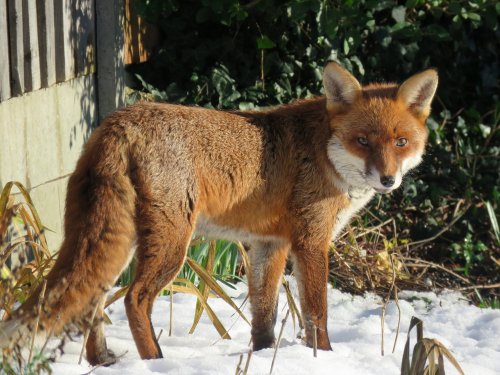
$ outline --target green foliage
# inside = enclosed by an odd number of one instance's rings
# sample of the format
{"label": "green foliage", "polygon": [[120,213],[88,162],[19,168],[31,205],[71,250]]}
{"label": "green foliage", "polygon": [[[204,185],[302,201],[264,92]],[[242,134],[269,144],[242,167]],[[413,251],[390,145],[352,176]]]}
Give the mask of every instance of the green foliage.
{"label": "green foliage", "polygon": [[38,353],[33,356],[30,362],[26,362],[19,353],[15,358],[9,357],[4,355],[0,363],[0,374],[13,375],[21,374],[30,375],[51,374],[52,370],[50,366],[53,361],[54,363],[54,358],[48,357],[42,353]]}
{"label": "green foliage", "polygon": [[[216,241],[215,248],[216,255],[213,264],[213,268],[209,270],[213,277],[218,280],[227,285],[231,282],[241,281],[240,272],[241,259],[237,245],[231,242],[225,241]],[[210,243],[209,241],[195,241],[193,245],[189,247],[187,256],[206,269]],[[134,258],[131,263],[120,276],[117,284],[121,286],[129,286],[133,280],[136,268],[136,259]],[[179,273],[178,277],[189,281],[195,285],[199,285],[200,281],[199,275],[186,263]]]}
{"label": "green foliage", "polygon": [[483,308],[500,309],[500,300],[497,296],[489,297],[483,297],[476,289],[475,292],[477,298],[479,302],[478,305],[479,307]]}
{"label": "green foliage", "polygon": [[440,83],[432,117],[429,121],[430,145],[425,161],[418,171],[408,178],[405,187],[389,199],[384,197],[376,211],[381,220],[396,216],[400,230],[413,240],[425,239],[433,235],[450,222],[461,208],[469,207],[464,216],[431,247],[436,255],[452,256],[465,272],[473,271],[475,263],[490,259],[484,253],[498,248],[498,221],[495,216],[500,204],[499,146],[500,110],[498,98],[500,35],[499,24],[500,6],[494,0],[411,0],[403,1],[347,0],[339,1],[295,0],[291,1],[273,0],[240,1],[236,0],[140,0],[135,3],[139,12],[149,21],[158,25],[163,35],[162,43],[149,63],[128,68],[138,79],[138,87],[151,93],[156,100],[200,105],[209,107],[246,109],[289,102],[294,99],[320,94],[322,69],[327,60],[337,60],[364,82],[377,81],[382,79],[398,81],[424,68],[437,67],[440,77]]}
{"label": "green foliage", "polygon": [[[215,253],[216,255],[213,264],[213,269],[209,270],[214,278],[222,282],[234,281],[240,281],[241,279],[238,274],[238,270],[240,262],[239,252],[236,244],[226,241],[217,241],[215,245]],[[208,241],[202,241],[189,248],[188,252],[188,256],[196,262],[206,268],[210,242]],[[198,285],[199,281],[199,276],[186,263],[178,276],[179,277],[190,280],[193,284]]]}

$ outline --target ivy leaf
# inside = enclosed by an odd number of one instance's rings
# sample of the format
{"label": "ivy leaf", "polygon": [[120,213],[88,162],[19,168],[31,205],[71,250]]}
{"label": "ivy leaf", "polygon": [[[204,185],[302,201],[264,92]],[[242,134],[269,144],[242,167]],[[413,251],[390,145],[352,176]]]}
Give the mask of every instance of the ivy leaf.
{"label": "ivy leaf", "polygon": [[263,35],[257,39],[257,48],[260,49],[271,49],[276,47],[276,43],[275,43],[267,36],[265,35]]}
{"label": "ivy leaf", "polygon": [[398,23],[405,23],[406,9],[404,6],[399,6],[392,9],[391,14],[392,18]]}
{"label": "ivy leaf", "polygon": [[406,5],[407,8],[414,8],[419,4],[419,0],[407,0],[405,5]]}
{"label": "ivy leaf", "polygon": [[436,24],[430,24],[426,29],[427,33],[436,40],[440,41],[444,41],[452,39],[451,38],[449,33],[443,26]]}

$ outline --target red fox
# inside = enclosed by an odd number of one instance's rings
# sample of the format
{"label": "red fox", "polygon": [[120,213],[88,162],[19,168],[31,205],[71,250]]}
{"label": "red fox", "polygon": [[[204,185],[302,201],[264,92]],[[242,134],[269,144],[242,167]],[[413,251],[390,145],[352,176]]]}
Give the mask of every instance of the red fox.
{"label": "red fox", "polygon": [[[323,80],[325,96],[305,100],[263,111],[234,112],[156,103],[141,103],[121,109],[111,115],[93,132],[68,183],[63,241],[57,261],[49,274],[39,321],[43,330],[58,333],[67,325],[89,317],[99,305],[86,347],[88,361],[92,364],[108,362],[113,354],[106,347],[102,317],[104,298],[136,251],[137,271],[125,299],[129,324],[141,358],[146,359],[163,357],[150,320],[155,297],[176,275],[182,266],[193,234],[242,241],[250,245],[251,270],[248,279],[252,318],[251,336],[254,350],[271,347],[276,343],[274,331],[279,283],[289,252],[294,263],[294,271],[298,282],[306,345],[313,346],[313,329],[317,328],[317,346],[324,350],[331,350],[327,328],[328,245],[354,214],[377,193],[387,193],[400,186],[404,174],[421,162],[428,135],[425,124],[438,83],[437,71],[430,69],[415,75],[400,84],[373,84],[362,87],[348,71],[333,62],[325,66]],[[7,346],[15,337],[28,336],[41,291],[34,293],[7,321],[0,323],[0,346]]]}

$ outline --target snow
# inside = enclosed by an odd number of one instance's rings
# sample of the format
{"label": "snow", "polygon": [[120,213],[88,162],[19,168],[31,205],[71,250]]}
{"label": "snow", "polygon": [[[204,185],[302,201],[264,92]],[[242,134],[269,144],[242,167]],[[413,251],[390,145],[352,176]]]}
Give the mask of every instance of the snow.
{"label": "snow", "polygon": [[[449,349],[461,365],[465,374],[500,374],[500,310],[481,309],[471,305],[458,293],[450,292],[441,293],[403,292],[399,294],[401,313],[400,331],[395,353],[392,349],[398,321],[398,309],[394,302],[389,302],[386,311],[385,328],[385,355],[381,356],[381,316],[382,298],[370,293],[363,296],[355,296],[332,289],[328,289],[329,318],[329,333],[333,348],[331,352],[318,351],[318,356],[314,359],[312,349],[305,347],[297,337],[297,332],[290,317],[286,323],[273,374],[399,374],[403,350],[411,317],[416,316],[424,321],[424,337],[436,338]],[[157,334],[163,329],[159,342],[165,358],[153,360],[140,360],[128,326],[123,301],[118,301],[109,308],[108,312],[113,324],[106,327],[107,345],[118,355],[124,354],[117,363],[109,367],[100,367],[91,372],[96,375],[109,374],[125,375],[132,374],[234,374],[242,353],[244,367],[249,349],[250,327],[222,299],[212,298],[209,303],[229,332],[233,340],[221,340],[205,313],[193,335],[188,335],[193,319],[196,297],[185,294],[175,294],[174,299],[173,328],[172,336],[168,337],[169,311],[169,297],[161,297],[156,301],[153,313],[153,324]],[[66,344],[63,355],[52,366],[54,375],[85,374],[93,368],[83,361],[81,366],[77,364],[82,344],[82,337]],[[274,349],[267,349],[253,353],[249,365],[248,374],[268,374],[270,370]],[[244,302],[247,293],[246,284],[238,283],[233,290],[225,287],[238,306]],[[275,329],[277,336],[287,310],[286,297],[281,289],[278,322]],[[446,360],[446,374],[458,373]],[[296,287],[294,278],[288,279],[296,296]],[[250,318],[249,305],[245,304],[243,312]],[[415,333],[411,333],[411,343],[415,344]]]}

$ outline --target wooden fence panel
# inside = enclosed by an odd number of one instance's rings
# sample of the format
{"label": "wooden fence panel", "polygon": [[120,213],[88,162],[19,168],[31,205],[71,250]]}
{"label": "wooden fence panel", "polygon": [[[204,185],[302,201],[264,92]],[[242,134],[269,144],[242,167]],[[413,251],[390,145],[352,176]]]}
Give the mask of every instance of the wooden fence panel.
{"label": "wooden fence panel", "polygon": [[22,0],[8,0],[8,20],[9,28],[10,50],[11,90],[13,96],[21,95],[25,90],[24,81],[24,50],[23,27],[23,13]]}
{"label": "wooden fence panel", "polygon": [[138,15],[134,8],[134,4],[132,0],[125,0],[124,9],[124,63],[127,64],[135,64],[144,62],[149,60],[152,52],[157,46],[160,38],[158,26],[147,23]]}
{"label": "wooden fence panel", "polygon": [[7,8],[7,0],[0,0],[0,52],[2,50],[3,60],[0,64],[0,102],[5,100],[11,97],[10,80],[9,42],[8,37]]}
{"label": "wooden fence panel", "polygon": [[54,9],[54,1],[37,1],[38,31],[40,58],[41,87],[49,87],[55,83],[56,83],[56,59],[55,32]]}
{"label": "wooden fence panel", "polygon": [[[78,76],[91,74],[96,71],[96,0],[0,0],[0,102],[19,95],[45,87],[50,87],[56,83],[70,80]],[[113,43],[121,43],[122,38],[120,26],[116,31],[113,27]],[[113,0],[112,4],[122,4],[120,0]]]}
{"label": "wooden fence panel", "polygon": [[81,1],[71,0],[72,6],[72,15],[71,42],[74,49],[75,67],[74,74],[77,76],[89,74],[95,71],[95,16],[94,1],[90,0]]}
{"label": "wooden fence panel", "polygon": [[24,56],[25,64],[24,62],[25,72],[25,91],[33,91],[39,89],[41,86],[40,69],[40,63],[38,31],[37,12],[36,1],[30,0],[23,0],[23,14],[24,40],[25,55]]}

